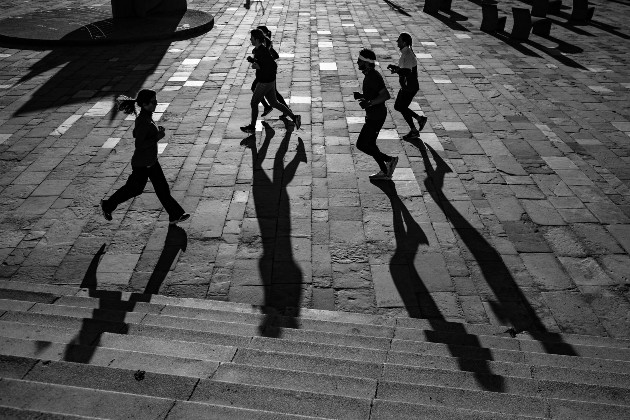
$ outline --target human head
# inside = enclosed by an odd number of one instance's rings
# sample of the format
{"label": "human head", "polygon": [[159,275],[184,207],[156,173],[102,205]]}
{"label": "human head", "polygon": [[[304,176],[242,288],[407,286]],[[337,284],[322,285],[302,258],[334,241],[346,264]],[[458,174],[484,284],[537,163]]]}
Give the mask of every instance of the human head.
{"label": "human head", "polygon": [[[156,105],[156,92],[152,90],[148,89],[143,89],[139,91],[135,99],[122,95],[117,98],[116,102],[118,110],[122,111],[127,114],[136,113],[135,105],[137,104],[141,109],[154,110]],[[153,109],[146,109],[147,105]]]}
{"label": "human head", "polygon": [[360,51],[359,57],[357,63],[360,71],[364,71],[375,67],[376,55],[372,50],[364,49]]}
{"label": "human head", "polygon": [[397,40],[397,45],[399,49],[401,49],[407,46],[411,47],[412,45],[412,38],[410,34],[405,32],[402,32],[399,36]]}
{"label": "human head", "polygon": [[267,26],[263,25],[261,25],[256,28],[260,30],[261,30],[266,37],[270,39],[272,35],[271,31],[269,30]]}
{"label": "human head", "polygon": [[260,45],[266,45],[266,39],[265,35],[262,30],[258,29],[255,29],[250,32],[251,35],[250,38],[252,44],[256,47]]}

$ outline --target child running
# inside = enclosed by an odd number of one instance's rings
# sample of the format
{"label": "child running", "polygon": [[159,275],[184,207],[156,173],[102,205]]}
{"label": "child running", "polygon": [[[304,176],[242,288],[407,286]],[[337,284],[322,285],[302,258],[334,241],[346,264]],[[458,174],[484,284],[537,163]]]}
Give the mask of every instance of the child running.
{"label": "child running", "polygon": [[[427,117],[419,115],[410,109],[409,106],[419,89],[417,69],[417,60],[412,49],[412,39],[410,34],[404,32],[399,35],[397,41],[397,45],[401,52],[401,56],[399,60],[398,66],[389,64],[387,67],[391,72],[399,74],[399,82],[401,87],[399,91],[393,108],[401,114],[411,129],[409,133],[402,137],[406,140],[419,137],[419,133],[424,127],[427,121]],[[413,119],[417,120],[419,127],[417,130],[414,124]]]}
{"label": "child running", "polygon": [[255,125],[258,115],[258,105],[264,97],[267,99],[271,107],[278,109],[284,114],[288,115],[294,123],[296,129],[300,129],[301,123],[301,116],[295,114],[286,106],[278,102],[276,95],[276,81],[277,65],[270,52],[267,46],[268,39],[260,29],[253,29],[251,33],[250,41],[254,47],[254,57],[247,57],[248,61],[252,63],[252,68],[256,69],[256,85],[252,96],[251,105],[251,124],[239,128],[245,133],[255,133]]}
{"label": "child running", "polygon": [[[103,216],[108,221],[112,221],[112,213],[118,205],[142,193],[149,178],[158,198],[169,215],[169,224],[175,224],[186,220],[190,217],[170,194],[169,187],[159,162],[157,142],[165,136],[165,128],[156,124],[151,117],[157,105],[156,91],[144,89],[137,94],[136,99],[120,96],[116,101],[119,109],[127,114],[135,113],[136,117],[133,133],[135,140],[135,149],[131,160],[132,172],[125,185],[120,188],[108,199],[101,200],[101,208]],[[135,104],[141,109],[137,115]]]}

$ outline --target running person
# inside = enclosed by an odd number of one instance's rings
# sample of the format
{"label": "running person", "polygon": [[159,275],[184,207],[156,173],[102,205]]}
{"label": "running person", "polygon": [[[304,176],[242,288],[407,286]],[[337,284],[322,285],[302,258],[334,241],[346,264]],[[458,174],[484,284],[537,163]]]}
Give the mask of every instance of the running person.
{"label": "running person", "polygon": [[[158,198],[169,215],[169,224],[174,224],[186,220],[190,217],[170,194],[169,187],[158,159],[158,151],[157,142],[165,136],[165,128],[157,125],[152,119],[152,115],[157,105],[156,92],[152,90],[142,89],[134,100],[123,95],[117,99],[118,109],[128,114],[135,113],[136,117],[133,133],[135,140],[135,149],[131,160],[132,172],[125,185],[120,188],[108,199],[101,200],[101,208],[103,216],[108,221],[112,221],[112,213],[118,205],[142,193],[147,182],[150,179]],[[136,114],[136,104],[141,108],[140,113]]]}
{"label": "running person", "polygon": [[[272,35],[271,31],[265,26],[261,25],[256,28],[260,29],[268,39],[267,43],[267,47],[273,59],[277,61],[279,59],[279,55],[275,49],[273,48],[273,44],[271,39]],[[273,109],[268,103],[264,96],[261,102],[264,109],[261,115],[263,117],[269,114]],[[276,92],[275,90],[277,100],[288,108],[288,106],[282,95],[278,91],[276,85]],[[252,85],[252,91],[254,91],[257,82],[255,79]],[[280,116],[281,119],[286,118],[285,113]]]}
{"label": "running person", "polygon": [[[397,45],[401,52],[401,56],[397,66],[389,64],[387,68],[392,72],[399,74],[399,80],[401,88],[398,93],[394,106],[395,110],[401,113],[411,130],[408,134],[403,136],[403,139],[409,139],[418,137],[420,132],[424,127],[427,121],[427,116],[421,116],[410,109],[409,106],[419,89],[417,69],[417,60],[412,49],[412,39],[410,34],[404,32],[399,35],[397,41]],[[414,124],[413,119],[418,121],[419,128],[417,130]]]}
{"label": "running person", "polygon": [[278,102],[276,95],[276,78],[277,66],[269,50],[266,46],[267,39],[264,34],[259,28],[251,31],[250,41],[254,47],[254,58],[248,57],[248,61],[252,62],[252,66],[256,71],[256,86],[252,96],[251,105],[251,123],[246,126],[240,127],[243,132],[250,133],[255,133],[255,125],[258,115],[258,105],[264,97],[267,99],[272,107],[280,110],[283,114],[287,114],[294,122],[296,129],[299,129],[301,125],[301,117],[295,114],[286,106]]}
{"label": "running person", "polygon": [[381,152],[376,143],[378,135],[385,122],[387,111],[384,103],[391,97],[386,87],[382,75],[375,70],[376,56],[374,52],[368,49],[362,49],[357,62],[360,71],[365,75],[362,88],[362,93],[355,92],[355,99],[359,99],[361,108],[365,109],[366,115],[364,124],[358,137],[356,147],[361,151],[373,157],[381,170],[377,173],[370,175],[370,179],[377,180],[390,180],[398,161],[398,157],[389,156]]}

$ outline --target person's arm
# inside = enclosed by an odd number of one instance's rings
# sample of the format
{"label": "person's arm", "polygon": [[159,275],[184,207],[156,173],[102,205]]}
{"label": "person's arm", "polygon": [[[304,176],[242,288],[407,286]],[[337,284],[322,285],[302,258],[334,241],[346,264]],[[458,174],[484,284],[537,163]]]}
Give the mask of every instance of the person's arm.
{"label": "person's arm", "polygon": [[369,100],[365,101],[366,108],[384,103],[391,98],[391,97],[386,87],[384,87],[378,92],[378,96],[372,100]]}

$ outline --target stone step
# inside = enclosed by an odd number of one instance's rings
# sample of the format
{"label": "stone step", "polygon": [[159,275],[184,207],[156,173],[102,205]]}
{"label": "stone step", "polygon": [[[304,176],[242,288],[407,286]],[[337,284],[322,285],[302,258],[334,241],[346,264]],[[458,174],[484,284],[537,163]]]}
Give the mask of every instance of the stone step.
{"label": "stone step", "polygon": [[503,414],[471,410],[460,409],[452,407],[442,406],[405,403],[397,401],[392,401],[377,399],[374,398],[370,415],[370,420],[523,420],[539,418],[514,414]]}
{"label": "stone step", "polygon": [[508,415],[513,414],[535,417],[559,419],[603,419],[626,418],[628,411],[628,406],[615,405],[560,399],[545,398],[517,395],[505,393],[473,390],[451,387],[444,387],[396,382],[380,381],[377,393],[377,399],[414,404],[436,405],[473,410],[480,410],[499,413]]}
{"label": "stone step", "polygon": [[[443,344],[394,340],[391,349],[398,354],[398,363],[403,356],[410,360],[414,357],[412,353],[450,358],[454,356],[468,360],[491,360],[522,364],[538,366],[551,366],[570,369],[600,371],[624,374],[630,373],[630,363],[620,361],[601,359],[581,358],[514,351],[482,349],[462,346],[447,346]],[[386,352],[382,351],[352,347],[269,339],[261,337],[254,337],[251,342],[247,339],[230,335],[218,335],[213,333],[195,332],[186,333],[186,330],[138,325],[129,325],[124,328],[129,336],[139,335],[165,338],[173,340],[211,342],[231,346],[247,346],[269,351],[310,355],[315,356],[380,363],[385,361]],[[25,323],[40,324],[35,328],[42,329],[43,325],[60,324],[64,328],[81,328],[84,324],[71,317],[42,319],[38,314],[16,313],[25,315],[17,318]],[[86,339],[83,343],[89,344],[100,331],[113,331],[111,326],[91,322],[89,330],[82,332],[82,337]],[[542,367],[537,369],[542,380],[546,372]],[[457,365],[469,365],[474,362],[468,361],[464,363],[458,360]],[[484,361],[481,367],[487,370],[487,365]],[[569,372],[573,378],[581,375]],[[494,373],[506,374],[503,369]],[[16,337],[29,338],[21,335]],[[408,364],[415,364],[409,360]],[[604,385],[608,383],[598,383]]]}
{"label": "stone step", "polygon": [[[464,335],[446,332],[399,328],[395,332],[396,340],[442,343],[450,345],[466,345],[470,347],[479,347],[482,352],[488,347],[510,350],[522,350],[529,353],[556,354],[616,360],[630,360],[630,349],[580,345],[567,346],[559,343],[541,343],[530,340],[517,340],[503,337]],[[250,337],[258,335],[258,328],[253,324],[246,324],[175,317],[151,314],[136,314],[119,311],[93,310],[88,308],[64,306],[36,303],[25,314],[61,314],[66,316],[109,321],[128,321],[136,324],[173,327]],[[276,334],[281,334],[284,339],[329,343],[350,346],[384,349],[389,347],[390,340],[385,337],[375,337],[323,332],[310,330],[282,329],[271,327],[269,331]],[[1,318],[20,322],[14,318],[20,311],[9,311]],[[113,323],[111,328],[118,328]],[[120,332],[115,329],[111,332]]]}
{"label": "stone step", "polygon": [[16,420],[61,420],[97,420],[100,418],[94,417],[66,414],[53,413],[34,410],[29,410],[10,407],[0,405],[0,418]]}
{"label": "stone step", "polygon": [[153,420],[158,418],[175,419],[240,420],[323,420],[323,418],[298,415],[289,415],[276,412],[253,409],[247,409],[203,403],[197,403],[108,391],[5,378],[0,380],[0,406],[45,413],[60,413],[78,416],[94,416],[89,418],[126,419]]}
{"label": "stone step", "polygon": [[[88,296],[92,293],[86,289],[73,288],[66,286],[40,285],[28,283],[0,280],[0,299],[4,290],[36,292],[45,293],[40,299],[48,299],[50,294],[58,293],[59,299],[63,298],[62,304],[94,307],[103,304],[110,308],[128,308],[132,304],[135,311],[155,313],[159,310],[167,309],[174,316],[192,317],[222,320],[208,315],[203,315],[204,309],[219,317],[223,316],[218,312],[236,312],[246,314],[261,314],[261,307],[239,303],[188,298],[174,298],[165,296],[115,292],[96,291],[98,298]],[[300,322],[314,324],[314,320],[340,324],[349,324],[346,328],[357,328],[357,323],[382,328],[387,337],[391,328],[422,329],[448,331],[461,334],[499,336],[511,339],[508,327],[482,324],[468,324],[438,320],[406,318],[389,318],[377,315],[346,313],[300,308]],[[630,348],[630,339],[626,339],[569,334],[560,334],[548,332],[525,332],[517,334],[517,338],[522,341],[526,340],[536,342],[557,342],[555,351],[561,351],[563,344]],[[196,315],[190,316],[195,311],[186,313],[182,308],[197,309]],[[322,327],[322,331],[337,332],[333,329]],[[243,322],[236,315],[233,322]],[[248,323],[255,323],[256,317],[252,317]],[[379,335],[379,333],[367,334],[360,335]],[[312,326],[306,329],[320,329]],[[135,299],[137,302],[128,302]]]}
{"label": "stone step", "polygon": [[575,383],[503,376],[480,373],[437,369],[421,367],[413,367],[402,365],[384,364],[382,380],[392,382],[399,382],[453,388],[458,388],[483,391],[488,390],[510,394],[546,398],[567,399],[616,405],[630,405],[630,388]]}

